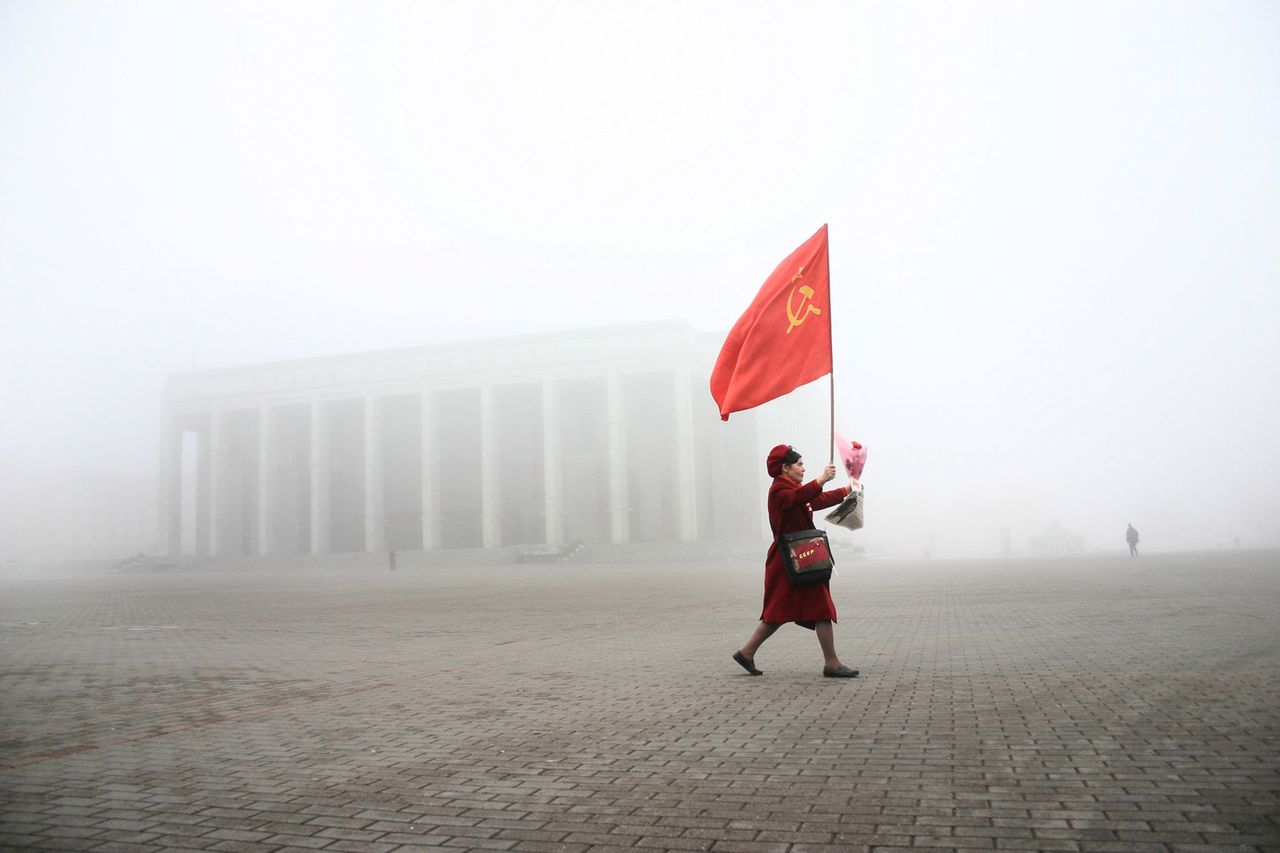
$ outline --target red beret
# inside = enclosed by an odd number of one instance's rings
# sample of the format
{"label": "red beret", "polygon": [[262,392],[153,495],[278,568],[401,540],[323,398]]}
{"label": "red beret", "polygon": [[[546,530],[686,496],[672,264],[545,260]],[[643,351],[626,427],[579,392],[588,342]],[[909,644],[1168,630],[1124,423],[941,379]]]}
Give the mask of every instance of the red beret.
{"label": "red beret", "polygon": [[769,452],[766,462],[767,471],[770,476],[775,478],[781,476],[783,464],[792,464],[800,459],[800,455],[788,445],[777,445]]}

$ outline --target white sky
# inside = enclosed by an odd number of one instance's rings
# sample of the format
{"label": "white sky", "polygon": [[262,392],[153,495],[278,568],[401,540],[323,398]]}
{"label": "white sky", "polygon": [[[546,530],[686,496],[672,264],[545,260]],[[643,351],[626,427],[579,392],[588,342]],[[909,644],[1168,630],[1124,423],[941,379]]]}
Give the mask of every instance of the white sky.
{"label": "white sky", "polygon": [[933,537],[939,554],[991,549],[1001,525],[1022,541],[1053,519],[1117,548],[1131,520],[1153,547],[1280,544],[1280,296],[1280,3],[854,3],[848,2],[68,3],[0,2],[0,460],[153,472],[160,392],[165,375],[179,370],[652,319],[684,318],[703,330],[728,329],[772,267],[824,222],[830,222],[839,420],[871,448],[866,476],[883,529],[902,547]]}

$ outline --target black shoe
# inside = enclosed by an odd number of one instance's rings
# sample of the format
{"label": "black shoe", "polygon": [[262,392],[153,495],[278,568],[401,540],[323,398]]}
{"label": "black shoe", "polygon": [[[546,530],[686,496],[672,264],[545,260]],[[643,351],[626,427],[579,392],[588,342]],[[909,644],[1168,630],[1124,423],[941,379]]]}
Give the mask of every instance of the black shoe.
{"label": "black shoe", "polygon": [[854,678],[859,675],[859,671],[855,670],[843,665],[838,668],[834,669],[823,668],[823,673],[824,677],[837,678]]}
{"label": "black shoe", "polygon": [[758,676],[763,674],[762,671],[756,668],[753,661],[745,657],[740,651],[736,651],[733,655],[733,659],[745,669],[751,676]]}

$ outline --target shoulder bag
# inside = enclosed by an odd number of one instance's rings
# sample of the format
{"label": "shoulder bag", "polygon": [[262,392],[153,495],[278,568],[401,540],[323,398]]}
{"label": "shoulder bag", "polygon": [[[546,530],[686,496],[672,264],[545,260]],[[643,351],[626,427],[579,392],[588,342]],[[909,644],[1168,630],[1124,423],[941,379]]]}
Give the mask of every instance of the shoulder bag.
{"label": "shoulder bag", "polygon": [[781,534],[778,539],[779,548],[782,552],[789,580],[793,586],[800,587],[814,586],[829,581],[834,563],[828,541],[826,531],[812,529],[797,532]]}

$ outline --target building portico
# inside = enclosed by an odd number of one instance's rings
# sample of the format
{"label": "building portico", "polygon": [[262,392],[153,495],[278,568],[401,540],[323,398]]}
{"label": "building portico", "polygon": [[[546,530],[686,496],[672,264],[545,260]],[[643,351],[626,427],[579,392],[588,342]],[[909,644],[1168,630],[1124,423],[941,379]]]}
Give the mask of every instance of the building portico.
{"label": "building portico", "polygon": [[756,419],[750,411],[722,424],[701,378],[708,375],[719,342],[676,321],[456,344],[177,374],[165,389],[160,520],[170,554],[183,551],[183,497],[194,494],[194,536],[188,531],[187,547],[208,556],[459,548],[722,539],[758,534],[761,510],[743,512],[718,506],[744,490],[756,497]]}

